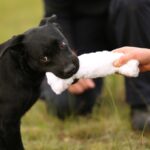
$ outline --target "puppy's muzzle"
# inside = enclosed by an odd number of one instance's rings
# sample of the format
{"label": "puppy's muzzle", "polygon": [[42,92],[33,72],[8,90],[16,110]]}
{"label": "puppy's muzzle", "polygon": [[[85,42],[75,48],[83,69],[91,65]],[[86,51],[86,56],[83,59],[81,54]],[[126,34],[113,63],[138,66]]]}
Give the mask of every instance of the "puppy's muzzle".
{"label": "puppy's muzzle", "polygon": [[75,72],[76,74],[77,68],[74,64],[71,64],[67,66],[64,70],[64,74],[69,75],[73,75]]}
{"label": "puppy's muzzle", "polygon": [[73,58],[71,63],[70,63],[64,68],[63,73],[64,78],[68,78],[75,74],[78,70],[79,68],[79,62],[78,58]]}

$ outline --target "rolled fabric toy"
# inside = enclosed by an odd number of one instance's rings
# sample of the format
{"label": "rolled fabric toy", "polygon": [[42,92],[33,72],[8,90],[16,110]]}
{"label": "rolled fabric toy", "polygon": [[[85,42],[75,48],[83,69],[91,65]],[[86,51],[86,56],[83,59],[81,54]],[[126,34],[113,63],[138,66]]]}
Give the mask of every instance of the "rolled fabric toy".
{"label": "rolled fabric toy", "polygon": [[71,85],[75,79],[86,78],[91,78],[104,77],[112,74],[117,73],[130,77],[137,77],[139,73],[139,67],[138,69],[139,62],[136,60],[131,60],[127,62],[127,63],[120,67],[115,67],[113,66],[113,62],[118,59],[123,55],[125,54],[121,53],[116,53],[109,51],[100,51],[102,52],[89,53],[78,56],[79,60],[79,69],[76,74],[75,74],[71,77],[67,79],[63,79],[56,77],[53,73],[49,72],[46,73],[47,81],[49,85],[50,85],[52,89],[56,94],[60,94],[70,86],[68,85]]}

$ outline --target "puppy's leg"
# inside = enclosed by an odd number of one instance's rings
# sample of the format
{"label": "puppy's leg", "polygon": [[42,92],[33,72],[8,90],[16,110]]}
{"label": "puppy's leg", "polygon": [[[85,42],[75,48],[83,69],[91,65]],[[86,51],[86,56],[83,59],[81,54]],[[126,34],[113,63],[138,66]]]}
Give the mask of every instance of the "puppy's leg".
{"label": "puppy's leg", "polygon": [[13,121],[8,121],[0,120],[0,150],[24,150],[21,138],[20,125],[20,121],[15,122]]}

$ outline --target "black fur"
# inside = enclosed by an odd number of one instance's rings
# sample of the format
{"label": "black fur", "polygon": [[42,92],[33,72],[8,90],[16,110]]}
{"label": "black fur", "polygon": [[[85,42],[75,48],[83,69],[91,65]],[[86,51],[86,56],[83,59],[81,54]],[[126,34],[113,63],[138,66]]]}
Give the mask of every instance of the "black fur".
{"label": "black fur", "polygon": [[41,23],[39,27],[33,28],[22,34],[14,37],[6,42],[0,45],[0,150],[24,150],[22,142],[20,130],[21,118],[28,109],[35,103],[38,98],[40,90],[40,86],[46,72],[52,72],[56,75],[61,78],[67,78],[73,75],[77,71],[79,66],[77,57],[75,55],[70,49],[68,45],[67,41],[63,35],[53,23],[54,17],[44,19]]}

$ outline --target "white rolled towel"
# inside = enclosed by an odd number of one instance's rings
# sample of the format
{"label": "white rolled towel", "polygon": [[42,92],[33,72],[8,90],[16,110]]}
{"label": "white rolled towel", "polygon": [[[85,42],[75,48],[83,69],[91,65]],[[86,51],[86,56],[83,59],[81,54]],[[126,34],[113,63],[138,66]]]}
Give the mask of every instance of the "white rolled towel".
{"label": "white rolled towel", "polygon": [[75,74],[71,77],[67,79],[61,79],[55,76],[53,73],[49,72],[46,73],[47,81],[49,85],[50,85],[52,89],[56,94],[60,94],[65,90],[73,83],[74,79],[87,78],[91,78],[104,77],[112,74],[117,73],[130,77],[137,77],[139,73],[139,67],[138,69],[139,62],[136,60],[131,60],[127,62],[127,63],[120,67],[115,67],[113,66],[113,62],[118,59],[124,54],[122,53],[116,53],[108,51],[103,51],[99,52],[83,54],[78,57],[79,59],[79,69],[76,74]]}

